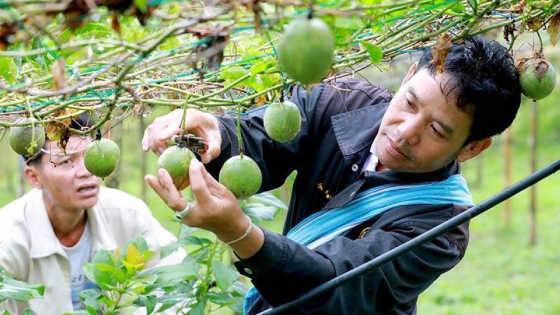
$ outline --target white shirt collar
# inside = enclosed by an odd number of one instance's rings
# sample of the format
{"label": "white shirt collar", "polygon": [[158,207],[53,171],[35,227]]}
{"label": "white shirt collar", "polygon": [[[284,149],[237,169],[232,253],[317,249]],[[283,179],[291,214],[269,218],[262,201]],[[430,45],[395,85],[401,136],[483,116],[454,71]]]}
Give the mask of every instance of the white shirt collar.
{"label": "white shirt collar", "polygon": [[370,154],[364,165],[362,169],[362,172],[367,171],[365,170],[375,172],[375,170],[379,161],[379,160],[376,154],[376,142],[377,138],[375,138],[370,148]]}

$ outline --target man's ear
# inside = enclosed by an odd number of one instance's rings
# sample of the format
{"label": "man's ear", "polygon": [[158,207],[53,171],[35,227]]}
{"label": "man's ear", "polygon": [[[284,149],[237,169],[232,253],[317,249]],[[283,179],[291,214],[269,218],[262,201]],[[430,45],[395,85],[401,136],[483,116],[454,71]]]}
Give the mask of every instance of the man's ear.
{"label": "man's ear", "polygon": [[492,143],[492,139],[489,137],[484,139],[476,141],[472,141],[463,148],[461,150],[457,158],[458,162],[464,162],[477,156],[489,147]]}
{"label": "man's ear", "polygon": [[415,62],[409,69],[407,73],[402,82],[402,86],[403,85],[414,75],[418,65],[418,62]]}
{"label": "man's ear", "polygon": [[36,167],[32,166],[26,166],[24,170],[24,177],[33,188],[42,189],[42,185],[39,179],[39,171]]}

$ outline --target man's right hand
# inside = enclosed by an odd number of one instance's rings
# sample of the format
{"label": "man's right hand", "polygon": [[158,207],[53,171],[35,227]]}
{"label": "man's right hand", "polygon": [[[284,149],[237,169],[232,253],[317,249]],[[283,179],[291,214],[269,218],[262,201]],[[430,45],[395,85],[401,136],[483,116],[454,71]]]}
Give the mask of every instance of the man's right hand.
{"label": "man's right hand", "polygon": [[[192,109],[188,109],[185,118],[185,133],[190,133],[202,138],[207,146],[206,151],[201,154],[202,163],[207,163],[219,155],[221,151],[221,137],[218,119],[211,114]],[[183,115],[183,109],[177,109],[163,116],[157,117],[146,129],[142,141],[142,147],[145,152],[152,150],[158,157],[167,147],[167,141],[175,135],[181,134],[181,122]]]}

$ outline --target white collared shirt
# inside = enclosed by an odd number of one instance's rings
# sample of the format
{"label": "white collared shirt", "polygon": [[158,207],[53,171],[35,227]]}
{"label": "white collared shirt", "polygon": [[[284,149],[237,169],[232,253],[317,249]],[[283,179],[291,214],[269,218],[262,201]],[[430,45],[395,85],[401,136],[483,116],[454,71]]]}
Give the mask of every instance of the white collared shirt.
{"label": "white collared shirt", "polygon": [[364,165],[362,169],[362,173],[367,170],[368,171],[376,172],[376,168],[379,162],[379,160],[376,154],[376,142],[377,138],[375,138],[370,148],[370,154]]}

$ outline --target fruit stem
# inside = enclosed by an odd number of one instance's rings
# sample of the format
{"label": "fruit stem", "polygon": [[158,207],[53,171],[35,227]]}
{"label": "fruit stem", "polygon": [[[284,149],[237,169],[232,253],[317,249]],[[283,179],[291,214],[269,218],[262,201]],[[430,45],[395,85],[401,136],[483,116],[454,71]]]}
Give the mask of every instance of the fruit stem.
{"label": "fruit stem", "polygon": [[238,139],[239,151],[238,151],[240,156],[243,156],[244,151],[242,138],[241,133],[241,108],[240,104],[237,104],[237,135]]}
{"label": "fruit stem", "polygon": [[180,133],[181,139],[184,134],[185,134],[186,120],[187,110],[186,106],[184,106],[180,125],[181,132]]}
{"label": "fruit stem", "polygon": [[534,33],[536,33],[539,41],[539,50],[538,52],[540,57],[543,53],[543,42],[539,31],[538,30]]}
{"label": "fruit stem", "polygon": [[311,2],[310,0],[309,9],[309,14],[308,12],[307,17],[310,21],[314,16],[314,10],[313,8],[315,1],[313,0]]}

